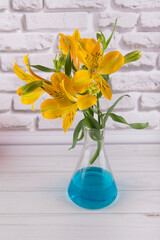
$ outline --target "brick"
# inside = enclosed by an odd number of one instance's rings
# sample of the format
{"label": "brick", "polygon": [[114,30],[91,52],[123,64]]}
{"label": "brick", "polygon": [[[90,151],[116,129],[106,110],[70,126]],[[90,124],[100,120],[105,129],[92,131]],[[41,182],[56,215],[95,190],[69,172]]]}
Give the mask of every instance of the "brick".
{"label": "brick", "polygon": [[18,80],[20,79],[15,75],[7,74],[1,74],[0,77],[0,92],[16,92],[19,87],[23,85],[24,82],[22,80]]}
{"label": "brick", "polygon": [[43,4],[42,0],[30,0],[24,1],[26,0],[12,0],[12,6],[14,10],[23,11],[38,10],[39,10],[43,8]]}
{"label": "brick", "polygon": [[14,31],[20,29],[20,17],[15,15],[16,14],[0,14],[0,31]]}
{"label": "brick", "polygon": [[97,15],[97,23],[98,27],[102,28],[106,27],[113,26],[117,17],[118,17],[118,19],[116,27],[118,27],[122,29],[131,29],[135,27],[137,23],[138,15],[139,14],[133,13],[125,13],[125,15],[122,11],[122,13],[118,12],[114,13],[102,12],[98,14]]}
{"label": "brick", "polygon": [[[2,55],[1,58],[1,67],[2,71],[7,72],[13,72],[13,65],[15,61],[16,61],[19,66],[25,71],[27,70],[27,69],[23,61],[24,54],[22,55],[12,54],[8,54],[6,55]],[[38,54],[29,54],[29,58],[30,64],[35,65],[42,65],[50,68],[54,68],[53,61],[54,57],[55,59],[55,54],[40,54],[36,53]],[[38,71],[35,69],[33,69],[33,71]]]}
{"label": "brick", "polygon": [[148,29],[154,29],[152,28],[156,29],[160,27],[160,16],[159,12],[153,12],[155,13],[148,12],[144,12],[146,13],[142,13],[140,19],[140,26],[145,29],[148,28],[146,29],[150,28]]}
{"label": "brick", "polygon": [[48,9],[90,9],[88,10],[97,9],[104,9],[106,6],[107,0],[80,0],[82,1],[76,0],[64,0],[66,1],[60,0],[56,0],[52,1],[48,0],[45,0],[45,4]]}
{"label": "brick", "polygon": [[[29,55],[30,64],[35,65],[41,65],[45,66],[49,68],[54,68],[53,60],[55,59],[56,54],[52,53],[54,54],[33,54]],[[52,74],[51,72],[50,74]]]}
{"label": "brick", "polygon": [[144,110],[154,110],[155,108],[159,108],[160,110],[160,93],[146,93],[142,94],[140,101],[141,108]]}
{"label": "brick", "polygon": [[142,56],[140,59],[134,62],[130,62],[130,63],[124,65],[122,69],[123,72],[123,68],[132,69],[142,69],[149,70],[155,67],[156,65],[156,63],[157,53],[151,52],[146,53],[144,52],[145,53],[142,52],[143,55]]}
{"label": "brick", "polygon": [[157,65],[158,63],[158,68],[160,68],[160,54],[159,52],[158,58]]}
{"label": "brick", "polygon": [[[142,123],[149,122],[149,126],[145,129],[151,129],[158,128],[159,124],[159,116],[158,112],[152,112],[152,114],[148,114],[147,112],[127,112],[123,113],[119,112],[116,112],[116,114],[121,116],[125,118],[125,120],[129,123]],[[113,120],[109,119],[110,128],[113,129],[132,129],[129,126],[121,123],[115,122]],[[140,131],[142,130],[138,130],[136,131]]]}
{"label": "brick", "polygon": [[113,0],[113,2],[116,6],[120,8],[135,9],[155,9],[160,8],[160,0],[133,0],[135,1],[131,0]]}
{"label": "brick", "polygon": [[122,41],[123,46],[130,48],[139,48],[137,49],[145,48],[149,49],[150,48],[160,48],[160,33],[158,32],[151,33],[147,32],[139,33],[141,32],[130,32],[132,33],[127,33],[123,34]]}
{"label": "brick", "polygon": [[9,4],[9,0],[0,0],[0,10],[4,10],[8,8]]}
{"label": "brick", "polygon": [[120,73],[114,75],[111,79],[112,90],[115,91],[119,92],[136,91],[151,91],[160,90],[160,73],[154,72],[156,73],[147,74],[140,72],[142,73],[135,73],[137,74],[129,73],[124,73],[120,74]]}
{"label": "brick", "polygon": [[2,71],[7,72],[13,72],[13,66],[16,60],[17,63],[20,67],[21,68],[24,70],[26,70],[25,63],[24,65],[23,59],[24,55],[18,55],[14,54],[10,55],[12,54],[8,54],[6,55],[2,55],[1,58],[1,67]]}
{"label": "brick", "polygon": [[[62,120],[60,119],[46,119],[41,116],[43,115],[39,116],[38,115],[37,122],[39,131],[40,130],[50,130],[48,129],[55,130],[63,130],[62,125]],[[77,112],[74,120],[72,126],[68,129],[74,129],[80,120],[83,119],[83,114],[81,112]]]}
{"label": "brick", "polygon": [[9,111],[9,110],[11,106],[12,95],[8,94],[0,94],[0,104],[1,102],[0,107],[0,111]]}
{"label": "brick", "polygon": [[[136,99],[137,101],[137,96],[140,95],[136,93],[132,93],[130,98],[129,97],[125,97],[118,103],[114,109],[116,111],[120,110],[123,111],[129,111],[135,109],[136,106],[135,101]],[[113,94],[112,96],[112,100],[110,101],[103,97],[100,100],[100,106],[103,112],[106,112],[111,105],[113,105],[116,100],[121,96],[123,95],[121,94]]]}
{"label": "brick", "polygon": [[48,49],[52,47],[54,43],[54,39],[53,35],[49,34],[30,34],[26,33],[28,34],[10,34],[10,36],[6,35],[1,35],[0,38],[0,51],[10,52],[15,51],[34,51]]}
{"label": "brick", "polygon": [[82,29],[86,29],[87,27],[88,18],[88,14],[83,12],[64,12],[62,13],[49,13],[33,14],[27,14],[25,15],[26,25],[26,30],[35,30],[52,29],[56,30],[61,29],[77,29],[75,28]]}
{"label": "brick", "polygon": [[24,130],[31,129],[33,126],[33,120],[32,118],[25,115],[15,115],[11,113],[7,113],[3,114],[0,114],[0,129],[3,130]]}

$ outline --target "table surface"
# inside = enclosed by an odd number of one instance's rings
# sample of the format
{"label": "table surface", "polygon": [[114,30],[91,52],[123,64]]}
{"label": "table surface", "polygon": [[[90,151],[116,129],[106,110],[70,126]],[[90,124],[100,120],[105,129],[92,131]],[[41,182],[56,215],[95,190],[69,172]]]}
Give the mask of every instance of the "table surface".
{"label": "table surface", "polygon": [[8,146],[0,146],[0,240],[78,240],[82,239],[86,240],[90,239],[95,240],[119,240],[160,240],[160,145],[156,144],[152,145],[148,144],[145,145],[107,145],[106,149],[111,167],[119,190],[119,197],[117,201],[108,207],[98,210],[87,210],[79,207],[72,203],[67,195],[66,190],[76,165],[82,146],[78,146],[73,150],[68,151],[69,145],[56,145]]}

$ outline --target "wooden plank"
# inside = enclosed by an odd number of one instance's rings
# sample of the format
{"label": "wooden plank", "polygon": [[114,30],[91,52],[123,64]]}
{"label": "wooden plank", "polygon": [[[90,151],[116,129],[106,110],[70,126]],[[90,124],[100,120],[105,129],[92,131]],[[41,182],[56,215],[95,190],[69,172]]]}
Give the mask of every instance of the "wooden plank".
{"label": "wooden plank", "polygon": [[75,239],[79,240],[84,239],[95,240],[99,239],[104,240],[108,239],[113,240],[121,239],[126,240],[130,239],[131,240],[152,240],[150,239],[159,240],[160,238],[160,217],[150,217],[142,215],[115,214],[113,215],[107,214],[81,214],[77,215],[47,215],[15,216],[10,217],[6,216],[0,217],[0,239],[7,240],[45,240],[43,239],[52,240],[54,239],[59,240],[70,240]]}
{"label": "wooden plank", "polygon": [[[52,145],[35,145],[9,146],[0,146],[0,155],[1,157],[5,156],[9,156],[13,157],[14,156],[18,157],[27,156],[46,156],[50,157],[59,156],[76,156],[80,154],[82,147],[81,145],[78,145],[73,149],[69,151],[70,145],[56,145],[50,144]],[[115,156],[145,156],[160,156],[160,144],[131,144],[125,145],[115,144],[113,145],[106,145],[105,144],[108,155]]]}
{"label": "wooden plank", "polygon": [[[0,134],[0,145],[9,144],[14,145],[31,144],[29,145],[36,144],[42,145],[49,144],[72,144],[73,134],[73,130],[69,130],[65,135],[63,131],[63,130],[55,129],[57,130],[40,131],[36,131],[32,132],[28,131],[1,131]],[[127,143],[134,144],[151,144],[160,143],[160,130],[155,130],[144,129],[143,131],[139,131],[131,129],[112,130],[106,129],[105,140],[106,143],[115,144],[129,144]]]}
{"label": "wooden plank", "polygon": [[[47,191],[62,190],[66,190],[70,181],[71,176],[72,178],[72,173],[57,173],[52,173],[1,173],[0,176],[0,190],[1,192],[6,191],[18,191],[22,192],[27,191]],[[160,174],[158,173],[154,173],[122,172],[115,172],[114,175],[117,185],[119,190],[138,190],[138,191],[142,190],[146,190],[150,191],[154,190],[160,190]]]}
{"label": "wooden plank", "polygon": [[[76,166],[79,159],[79,157],[77,156],[65,155],[67,156],[49,156],[45,155],[47,156],[37,156],[29,157],[31,156],[23,157],[15,157],[17,156],[9,157],[5,157],[1,158],[0,165],[0,172],[73,172]],[[113,173],[117,171],[144,172],[160,172],[160,156],[133,156],[132,153],[129,157],[127,156],[123,156],[119,155],[119,156],[110,155],[108,159]]]}
{"label": "wooden plank", "polygon": [[[44,213],[48,214],[59,213],[93,213],[97,212],[97,210],[92,211],[81,208],[72,203],[68,196],[66,192],[62,191],[52,191],[50,192],[6,192],[0,193],[0,214],[9,213],[15,213],[19,214],[24,213]],[[156,213],[160,213],[160,191],[119,191],[119,196],[115,202],[115,203],[111,205],[107,208],[102,209],[98,211],[99,213]]]}

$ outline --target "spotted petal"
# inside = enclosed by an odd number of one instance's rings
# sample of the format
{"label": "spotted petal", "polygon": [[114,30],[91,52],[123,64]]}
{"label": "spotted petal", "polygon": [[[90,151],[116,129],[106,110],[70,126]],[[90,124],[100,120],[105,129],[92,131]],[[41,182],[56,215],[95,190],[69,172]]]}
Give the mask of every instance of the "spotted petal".
{"label": "spotted petal", "polygon": [[112,96],[112,92],[110,87],[108,83],[106,82],[102,76],[96,73],[94,75],[94,79],[97,84],[98,84],[103,95],[106,99],[111,100]]}
{"label": "spotted petal", "polygon": [[72,105],[71,109],[63,118],[63,127],[65,133],[67,131],[69,127],[71,127],[72,124],[74,120],[77,109],[77,104],[73,104],[75,105]]}
{"label": "spotted petal", "polygon": [[18,66],[16,62],[15,63],[13,67],[13,69],[15,73],[18,77],[24,81],[29,83],[35,81],[37,81],[37,78],[33,77],[35,76],[32,76],[29,74],[25,72]]}

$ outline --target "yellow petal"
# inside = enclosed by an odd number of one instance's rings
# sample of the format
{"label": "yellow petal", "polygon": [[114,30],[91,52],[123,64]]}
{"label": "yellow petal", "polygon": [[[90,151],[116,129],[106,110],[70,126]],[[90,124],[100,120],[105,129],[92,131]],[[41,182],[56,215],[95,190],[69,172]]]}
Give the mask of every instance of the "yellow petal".
{"label": "yellow petal", "polygon": [[18,77],[24,81],[29,83],[35,81],[37,81],[37,78],[34,77],[29,74],[28,74],[21,69],[17,64],[16,61],[13,67],[13,69],[15,73]]}
{"label": "yellow petal", "polygon": [[85,70],[80,70],[76,72],[72,80],[73,85],[73,89],[74,88],[76,92],[81,93],[82,93],[88,90],[89,86],[89,84],[93,83],[92,82],[92,79],[90,75],[89,71]]}
{"label": "yellow petal", "polygon": [[59,105],[57,101],[53,99],[48,99],[46,100],[42,103],[40,108],[41,110],[42,116],[47,119],[54,119],[62,117],[63,111],[61,110],[60,109]]}
{"label": "yellow petal", "polygon": [[96,43],[92,40],[94,39],[90,39],[84,38],[80,40],[79,43],[79,50],[83,50],[90,54],[91,53],[93,48],[94,48],[95,44]]}
{"label": "yellow petal", "polygon": [[28,55],[25,55],[24,58],[24,62],[28,70],[31,74],[33,76],[37,78],[37,81],[39,79],[43,81],[47,81],[45,79],[35,74],[31,69],[29,65],[29,62]]}
{"label": "yellow petal", "polygon": [[86,60],[87,58],[87,52],[84,50],[77,50],[76,55],[79,61],[85,65],[87,68],[88,66],[88,64]]}
{"label": "yellow petal", "polygon": [[92,106],[97,102],[97,98],[93,95],[78,95],[77,100],[77,105],[80,110],[83,110],[88,108]]}
{"label": "yellow petal", "polygon": [[69,41],[65,35],[61,34],[59,34],[61,38],[60,37],[59,44],[60,42],[59,49],[63,51],[62,52],[66,55],[67,55],[69,51],[69,47],[70,45]]}
{"label": "yellow petal", "polygon": [[79,41],[80,37],[80,34],[78,29],[76,29],[73,34],[73,37],[75,41]]}
{"label": "yellow petal", "polygon": [[54,73],[51,77],[51,81],[53,86],[56,87],[57,90],[60,90],[60,85],[62,82],[63,81],[64,83],[64,87],[66,92],[71,95],[75,97],[76,97],[75,90],[73,89],[71,79],[65,74],[60,72],[58,73]]}
{"label": "yellow petal", "polygon": [[117,71],[123,66],[124,62],[124,58],[122,54],[118,51],[113,51],[111,52],[110,52],[104,55],[103,59],[102,60],[99,65],[98,70],[97,68],[97,73],[102,74],[111,74]]}
{"label": "yellow petal", "polygon": [[76,103],[75,106],[74,104],[72,108],[63,118],[63,127],[65,133],[67,131],[69,127],[71,127],[72,124],[74,120],[77,108],[77,107]]}
{"label": "yellow petal", "polygon": [[87,59],[88,64],[88,68],[91,70],[97,69],[97,68],[102,57],[102,52],[100,42],[99,40],[94,46],[91,52],[92,53],[88,55],[86,61]]}
{"label": "yellow petal", "polygon": [[22,103],[27,105],[32,104],[37,100],[38,100],[41,95],[45,93],[45,92],[42,88],[38,88],[34,91],[24,95],[20,95],[21,89],[23,87],[21,87],[17,90],[17,94],[21,96],[21,101]]}
{"label": "yellow petal", "polygon": [[108,99],[109,100],[111,100],[112,96],[112,92],[110,87],[108,83],[103,79],[103,77],[98,74],[95,73],[94,75],[94,79],[95,81],[99,86],[104,97]]}
{"label": "yellow petal", "polygon": [[65,94],[63,95],[66,95],[70,101],[76,102],[76,97],[75,90],[72,88],[71,81],[68,77],[68,79],[64,79],[60,84],[61,91]]}

